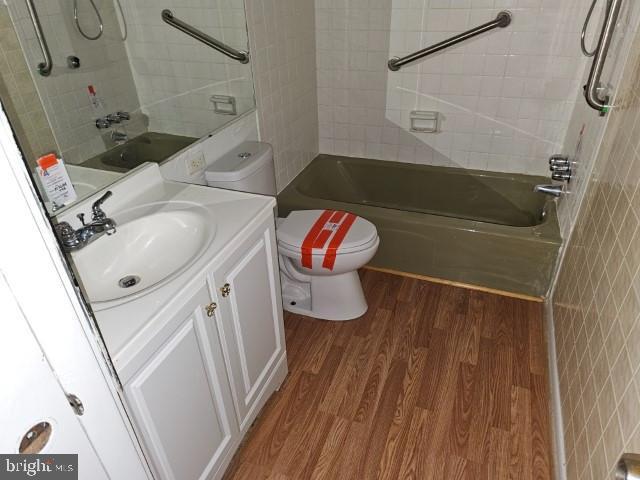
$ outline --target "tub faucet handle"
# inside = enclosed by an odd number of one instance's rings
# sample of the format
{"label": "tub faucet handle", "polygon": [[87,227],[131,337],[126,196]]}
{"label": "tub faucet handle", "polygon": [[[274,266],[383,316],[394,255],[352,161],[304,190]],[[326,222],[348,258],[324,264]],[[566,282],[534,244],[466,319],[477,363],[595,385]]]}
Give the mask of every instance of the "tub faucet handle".
{"label": "tub faucet handle", "polygon": [[571,173],[570,169],[566,169],[568,170],[560,171],[554,171],[551,176],[553,180],[569,182],[571,179]]}
{"label": "tub faucet handle", "polygon": [[566,155],[555,154],[550,157],[549,162],[549,168],[552,173],[551,177],[553,180],[570,182],[572,176],[572,172],[571,163],[569,159]]}
{"label": "tub faucet handle", "polygon": [[568,156],[560,154],[553,154],[549,159],[549,163],[550,165],[559,164],[568,164],[569,160]]}
{"label": "tub faucet handle", "polygon": [[551,170],[558,168],[570,168],[570,162],[568,157],[563,155],[552,155],[549,160],[549,165]]}

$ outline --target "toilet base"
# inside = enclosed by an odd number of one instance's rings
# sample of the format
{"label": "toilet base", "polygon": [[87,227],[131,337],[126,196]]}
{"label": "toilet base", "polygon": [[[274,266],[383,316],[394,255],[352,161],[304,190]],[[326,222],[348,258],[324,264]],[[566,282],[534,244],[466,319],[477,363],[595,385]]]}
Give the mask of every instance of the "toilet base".
{"label": "toilet base", "polygon": [[284,309],[289,312],[325,320],[342,321],[351,320],[362,316],[367,311],[368,307],[357,271],[331,276],[319,276],[311,277],[310,282],[301,282],[291,278],[285,272],[281,271],[282,292]]}

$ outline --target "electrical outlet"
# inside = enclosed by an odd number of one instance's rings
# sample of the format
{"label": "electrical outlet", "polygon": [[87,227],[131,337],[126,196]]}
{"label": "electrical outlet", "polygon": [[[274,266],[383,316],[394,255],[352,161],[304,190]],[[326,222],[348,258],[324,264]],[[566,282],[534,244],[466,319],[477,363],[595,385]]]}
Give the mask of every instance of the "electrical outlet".
{"label": "electrical outlet", "polygon": [[192,157],[186,159],[186,163],[187,175],[192,176],[199,173],[205,169],[205,161],[204,154],[201,152]]}

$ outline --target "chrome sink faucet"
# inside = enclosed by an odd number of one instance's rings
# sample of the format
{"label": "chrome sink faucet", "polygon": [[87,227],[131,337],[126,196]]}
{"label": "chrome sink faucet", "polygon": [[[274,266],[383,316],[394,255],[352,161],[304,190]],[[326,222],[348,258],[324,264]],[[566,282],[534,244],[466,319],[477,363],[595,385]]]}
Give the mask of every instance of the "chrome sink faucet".
{"label": "chrome sink faucet", "polygon": [[54,227],[65,251],[69,252],[80,250],[104,234],[111,235],[116,233],[116,221],[107,217],[106,213],[102,210],[102,205],[106,200],[112,196],[112,191],[107,191],[104,195],[95,201],[92,205],[92,219],[91,223],[86,224],[84,218],[85,214],[81,213],[77,215],[83,226],[76,230],[67,222],[62,222]]}

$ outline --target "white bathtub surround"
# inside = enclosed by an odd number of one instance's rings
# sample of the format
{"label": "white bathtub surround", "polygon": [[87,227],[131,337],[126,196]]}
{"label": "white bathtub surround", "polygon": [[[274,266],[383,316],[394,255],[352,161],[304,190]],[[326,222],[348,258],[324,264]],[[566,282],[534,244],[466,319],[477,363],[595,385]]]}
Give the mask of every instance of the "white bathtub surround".
{"label": "white bathtub surround", "polygon": [[[338,4],[329,0],[316,0],[316,28],[318,48],[318,91],[321,152],[382,159],[534,174],[547,174],[547,156],[561,149],[585,63],[578,46],[579,32],[588,4],[580,1],[506,2],[455,0],[378,0],[364,3],[352,0]],[[387,70],[388,58],[408,54],[492,19],[503,8],[513,13],[513,22],[508,28],[495,30],[395,72]],[[436,110],[443,113],[441,132],[437,134],[416,134],[409,131],[410,110]]]}
{"label": "white bathtub surround", "polygon": [[279,192],[318,154],[318,112],[316,82],[316,49],[313,0],[246,0],[246,6],[259,120],[261,140],[273,146],[276,165],[276,180]]}

